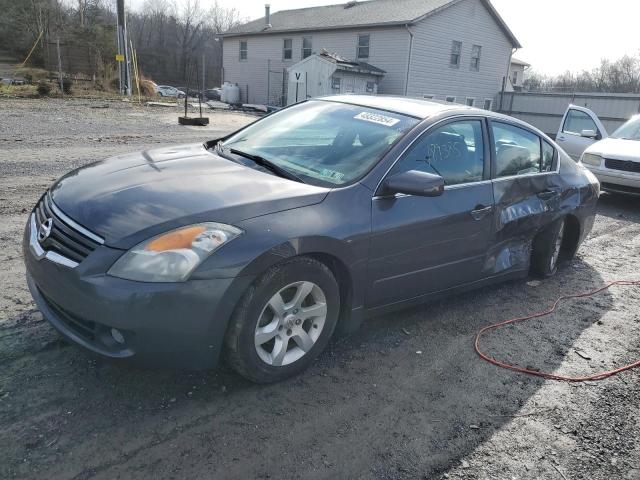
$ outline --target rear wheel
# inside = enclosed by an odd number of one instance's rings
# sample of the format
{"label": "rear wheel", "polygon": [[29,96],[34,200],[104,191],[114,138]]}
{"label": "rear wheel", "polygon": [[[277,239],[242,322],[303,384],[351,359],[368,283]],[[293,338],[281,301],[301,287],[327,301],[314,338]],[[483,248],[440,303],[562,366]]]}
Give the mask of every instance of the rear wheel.
{"label": "rear wheel", "polygon": [[299,257],[271,268],[247,291],[233,315],[225,338],[226,358],[236,371],[250,380],[262,383],[279,381],[305,369],[326,346],[336,325],[340,308],[339,288],[333,274],[324,264],[306,257]]}
{"label": "rear wheel", "polygon": [[533,249],[531,267],[534,272],[544,277],[548,277],[552,276],[557,272],[558,266],[561,260],[561,254],[564,238],[566,220],[563,217],[550,225],[535,237],[533,244]]}

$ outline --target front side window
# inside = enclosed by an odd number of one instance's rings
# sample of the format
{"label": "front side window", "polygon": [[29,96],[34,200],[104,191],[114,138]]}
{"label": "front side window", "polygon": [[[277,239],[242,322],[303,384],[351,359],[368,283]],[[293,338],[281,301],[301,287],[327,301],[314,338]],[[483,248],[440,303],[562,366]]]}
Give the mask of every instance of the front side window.
{"label": "front side window", "polygon": [[375,89],[375,83],[371,81],[368,81],[366,84],[366,92],[369,93],[374,93]]}
{"label": "front side window", "polygon": [[471,70],[475,71],[479,71],[480,67],[480,61],[481,51],[482,47],[478,45],[473,45],[472,49],[471,64]]}
{"label": "front side window", "polygon": [[508,124],[497,122],[491,122],[494,139],[496,159],[496,177],[505,177],[539,173],[541,169],[541,143],[540,139],[537,135],[522,128]]}
{"label": "front side window", "polygon": [[333,77],[332,80],[332,89],[336,91],[340,91],[341,87],[341,78],[339,77]]}
{"label": "front side window", "polygon": [[246,153],[260,156],[293,173],[309,184],[324,186],[334,186],[349,183],[358,179],[373,167],[391,146],[418,123],[419,119],[404,115],[360,106],[320,100],[310,100],[282,110],[258,121],[232,136],[222,144],[223,149],[231,148]]}
{"label": "front side window", "polygon": [[566,117],[563,127],[563,133],[567,133],[576,135],[580,135],[583,130],[591,130],[597,133],[598,129],[593,119],[586,113],[580,110],[570,109]]}
{"label": "front side window", "polygon": [[482,129],[482,122],[478,120],[465,120],[447,124],[428,132],[415,143],[411,149],[392,169],[391,174],[412,170],[417,170],[442,176],[446,185],[453,185],[474,182],[483,180],[484,164],[484,147]]}
{"label": "front side window", "polygon": [[304,36],[302,42],[302,50],[301,54],[303,59],[308,57],[313,54],[312,53],[312,37],[308,36]]}
{"label": "front side window", "polygon": [[363,34],[358,36],[357,55],[357,59],[369,59],[370,38],[370,34]]}
{"label": "front side window", "polygon": [[248,48],[247,41],[241,41],[239,44],[239,56],[240,60],[247,60],[248,56]]}
{"label": "front side window", "polygon": [[284,39],[283,42],[283,59],[286,60],[291,60],[292,58],[292,39]]}
{"label": "front side window", "polygon": [[450,66],[457,68],[459,68],[460,64],[462,47],[462,42],[458,41],[453,41],[452,44],[450,59]]}

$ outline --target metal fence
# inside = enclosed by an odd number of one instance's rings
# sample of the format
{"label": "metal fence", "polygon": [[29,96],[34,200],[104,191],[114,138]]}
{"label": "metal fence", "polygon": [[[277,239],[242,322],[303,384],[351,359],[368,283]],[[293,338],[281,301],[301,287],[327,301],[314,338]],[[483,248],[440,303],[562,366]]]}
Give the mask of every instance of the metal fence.
{"label": "metal fence", "polygon": [[274,68],[268,65],[267,72],[267,104],[274,106],[283,107],[287,105],[288,77],[288,73],[286,68]]}
{"label": "metal fence", "polygon": [[562,117],[568,106],[572,104],[588,108],[596,113],[605,126],[608,132],[612,132],[626,121],[633,115],[640,113],[640,95],[636,94],[580,93],[515,92],[500,92],[498,96],[495,108],[500,112],[516,117],[533,125],[549,135],[555,135],[558,130]]}

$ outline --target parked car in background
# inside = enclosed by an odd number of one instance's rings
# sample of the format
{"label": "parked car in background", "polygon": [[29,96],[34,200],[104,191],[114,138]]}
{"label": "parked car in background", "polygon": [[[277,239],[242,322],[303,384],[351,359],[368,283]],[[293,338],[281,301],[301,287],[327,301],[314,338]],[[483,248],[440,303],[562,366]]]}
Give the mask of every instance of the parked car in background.
{"label": "parked car in background", "polygon": [[640,195],[640,115],[636,115],[623,125],[607,138],[591,145],[586,149],[581,158],[581,163],[599,179],[602,189],[610,192],[627,194]]}
{"label": "parked car in background", "polygon": [[157,88],[157,93],[162,97],[172,97],[183,98],[186,96],[185,92],[174,87],[165,85],[158,85]]}
{"label": "parked car in background", "polygon": [[594,143],[608,137],[607,130],[594,112],[587,108],[574,105],[569,105],[562,119],[556,138],[556,142],[577,162],[585,150]]}
{"label": "parked car in background", "polygon": [[205,90],[204,95],[206,100],[220,100],[221,94],[221,88],[211,88],[213,89],[209,89]]}
{"label": "parked car in background", "polygon": [[23,251],[29,289],[43,315],[67,339],[103,356],[116,359],[131,358],[173,366],[203,368],[213,367],[222,354],[241,375],[258,382],[275,382],[302,371],[323,351],[336,329],[348,331],[359,325],[362,318],[506,280],[526,277],[531,270],[544,277],[554,275],[561,261],[572,257],[593,226],[599,190],[598,180],[540,131],[512,117],[455,104],[396,97],[345,95],[305,101],[271,114],[223,138],[199,144],[133,153],[78,168],[51,185],[31,212],[24,232]]}

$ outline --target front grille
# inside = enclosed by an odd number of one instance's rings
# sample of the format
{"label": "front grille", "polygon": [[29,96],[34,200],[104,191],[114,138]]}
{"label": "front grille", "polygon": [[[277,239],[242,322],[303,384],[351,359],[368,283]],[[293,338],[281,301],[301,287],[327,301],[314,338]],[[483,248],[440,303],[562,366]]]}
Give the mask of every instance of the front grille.
{"label": "front grille", "polygon": [[605,168],[623,171],[636,173],[640,173],[640,162],[629,161],[613,159],[605,159]]}
{"label": "front grille", "polygon": [[40,242],[41,247],[46,251],[52,251],[78,263],[85,259],[99,245],[95,240],[91,239],[78,231],[63,221],[53,210],[50,196],[47,192],[34,209],[36,228],[48,219],[52,219],[53,223],[50,235],[44,241]]}

